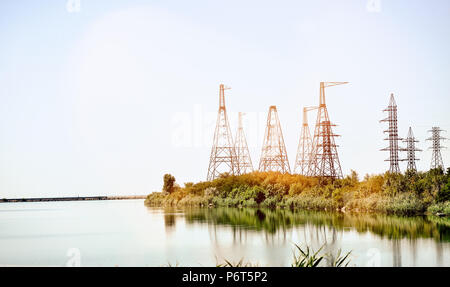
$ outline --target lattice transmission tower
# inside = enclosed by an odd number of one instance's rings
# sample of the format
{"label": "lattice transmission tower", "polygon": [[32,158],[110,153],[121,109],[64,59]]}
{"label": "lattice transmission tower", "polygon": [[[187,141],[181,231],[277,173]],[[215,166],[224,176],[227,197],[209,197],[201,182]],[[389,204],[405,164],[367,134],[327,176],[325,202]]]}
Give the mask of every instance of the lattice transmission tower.
{"label": "lattice transmission tower", "polygon": [[331,123],[328,112],[325,99],[325,88],[349,83],[347,82],[320,82],[320,98],[314,135],[312,148],[311,159],[308,168],[308,176],[315,176],[332,179],[343,178],[342,171],[334,138],[339,136],[333,133],[332,129],[335,125]]}
{"label": "lattice transmission tower", "polygon": [[431,169],[435,169],[441,167],[443,171],[444,170],[444,166],[442,158],[441,149],[446,147],[441,145],[441,141],[448,139],[441,136],[441,132],[446,131],[444,130],[443,130],[438,127],[432,127],[432,129],[427,131],[432,133],[431,137],[426,140],[428,141],[432,141],[432,145],[429,149],[433,150],[432,151]]}
{"label": "lattice transmission tower", "polygon": [[390,99],[389,106],[382,111],[388,112],[388,117],[379,122],[388,122],[389,126],[387,130],[384,131],[384,133],[388,134],[388,138],[383,139],[389,141],[389,146],[380,151],[389,151],[390,157],[384,161],[389,161],[390,165],[389,172],[392,173],[400,173],[399,162],[399,152],[400,150],[398,142],[403,139],[398,136],[397,115],[397,106],[393,94],[391,94]]}
{"label": "lattice transmission tower", "polygon": [[253,167],[248,147],[245,135],[243,128],[242,116],[245,115],[239,111],[238,118],[238,127],[236,135],[234,144],[237,157],[237,162],[239,170],[239,174],[243,174],[253,172]]}
{"label": "lattice transmission tower", "polygon": [[416,148],[416,143],[420,142],[415,138],[411,127],[409,127],[409,131],[406,139],[403,140],[404,143],[406,143],[406,148],[401,150],[407,152],[407,157],[402,161],[407,161],[407,170],[413,171],[417,171],[416,165],[416,161],[420,160],[416,157],[416,152],[419,151],[423,151],[420,149]]}
{"label": "lattice transmission tower", "polygon": [[233,175],[239,174],[239,167],[237,162],[237,158],[231,134],[225,106],[225,97],[224,92],[227,88],[222,84],[220,85],[219,100],[219,107],[216,125],[210,159],[208,170],[207,179],[209,181],[215,179],[222,173],[226,172]]}
{"label": "lattice transmission tower", "polygon": [[307,112],[318,109],[318,107],[303,107],[303,119],[300,138],[299,141],[294,169],[294,173],[295,172],[302,175],[307,175],[309,163],[311,159],[312,145],[312,140],[308,123]]}
{"label": "lattice transmission tower", "polygon": [[266,129],[263,143],[262,152],[259,165],[259,171],[278,171],[284,173],[290,173],[290,168],[285,145],[279,120],[277,112],[276,106],[271,106],[269,110]]}

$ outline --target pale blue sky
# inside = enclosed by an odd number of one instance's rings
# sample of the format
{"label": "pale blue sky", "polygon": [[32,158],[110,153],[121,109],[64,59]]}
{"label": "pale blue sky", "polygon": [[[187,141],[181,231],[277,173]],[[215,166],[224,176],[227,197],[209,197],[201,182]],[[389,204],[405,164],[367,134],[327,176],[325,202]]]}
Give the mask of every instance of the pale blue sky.
{"label": "pale blue sky", "polygon": [[[378,150],[386,145],[382,132],[385,126],[379,123],[391,92],[395,94],[399,109],[399,133],[405,137],[410,125],[420,141],[419,170],[428,169],[431,157],[424,140],[431,125],[438,125],[450,131],[450,85],[450,1],[381,0],[381,11],[367,10],[367,0],[291,1],[119,1],[81,0],[81,11],[69,13],[66,0],[43,1],[0,1],[0,197],[55,196],[105,194],[145,194],[161,188],[163,173],[170,172],[181,182],[205,180],[215,119],[218,106],[218,89],[221,82],[233,88],[225,94],[233,133],[236,129],[237,111],[247,112],[246,128],[254,167],[258,165],[267,109],[271,105],[277,105],[290,161],[293,168],[300,130],[302,107],[318,104],[319,81],[350,81],[349,85],[330,88],[326,93],[331,120],[339,125],[334,131],[342,136],[338,141],[342,168],[346,175],[352,168],[361,174],[385,172],[387,154]],[[450,165],[449,150],[443,150],[444,164]],[[312,128],[315,120],[312,114],[309,121]]]}

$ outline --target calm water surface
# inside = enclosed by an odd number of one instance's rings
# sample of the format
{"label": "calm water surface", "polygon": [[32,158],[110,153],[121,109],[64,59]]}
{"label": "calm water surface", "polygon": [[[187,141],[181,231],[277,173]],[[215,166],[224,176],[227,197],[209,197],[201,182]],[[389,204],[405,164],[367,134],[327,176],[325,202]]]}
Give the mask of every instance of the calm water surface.
{"label": "calm water surface", "polygon": [[215,266],[217,262],[222,263],[224,259],[237,262],[241,259],[262,266],[290,266],[294,243],[315,248],[324,247],[324,251],[332,253],[341,248],[343,252],[351,251],[351,266],[450,266],[450,220],[446,219],[417,217],[407,218],[377,215],[347,215],[319,212],[299,212],[246,209],[166,209],[145,207],[142,200],[121,200],[114,201],[12,203],[0,203],[0,265],[55,266],[64,266],[77,258],[82,266],[162,266],[168,264],[186,266]]}

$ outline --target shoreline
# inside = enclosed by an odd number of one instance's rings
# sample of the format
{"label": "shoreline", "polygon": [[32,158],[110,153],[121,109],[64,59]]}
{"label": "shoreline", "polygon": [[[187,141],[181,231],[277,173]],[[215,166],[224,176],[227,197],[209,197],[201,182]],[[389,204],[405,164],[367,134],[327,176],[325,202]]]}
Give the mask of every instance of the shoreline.
{"label": "shoreline", "polygon": [[397,174],[387,173],[376,175],[366,175],[361,181],[354,171],[343,179],[329,180],[293,174],[285,174],[277,172],[256,172],[240,175],[224,175],[214,180],[195,183],[185,183],[183,188],[176,183],[175,177],[166,173],[163,178],[164,182],[162,192],[155,192],[148,195],[145,201],[145,205],[158,206],[173,206],[257,207],[276,209],[336,211],[344,213],[370,213],[404,215],[405,216],[430,214],[441,217],[450,217],[450,168],[445,174],[441,168],[425,172],[409,172],[405,174]]}
{"label": "shoreline", "polygon": [[68,201],[82,201],[105,200],[125,200],[140,199],[144,199],[147,197],[144,195],[135,195],[133,196],[93,196],[71,197],[60,197],[38,198],[20,198],[0,199],[0,203],[25,202],[45,202]]}
{"label": "shoreline", "polygon": [[[235,205],[219,204],[205,203],[207,202],[211,202],[211,198],[191,198],[187,200],[181,200],[177,202],[160,198],[168,196],[160,193],[154,193],[149,195],[143,204],[148,207],[165,208],[207,208],[211,209],[222,208],[232,208],[241,209],[245,208],[258,209],[281,210],[289,210],[293,212],[300,211],[306,211],[329,212],[353,215],[362,214],[371,215],[369,214],[382,215],[387,215],[407,217],[416,217],[431,216],[450,219],[450,214],[429,211],[428,209],[421,212],[414,212],[407,214],[387,212],[384,212],[376,210],[361,209],[357,208],[352,209],[346,208],[341,208],[315,207],[314,208],[308,207],[301,207],[289,205],[278,205],[273,207],[269,207],[261,205],[251,205],[239,204]],[[159,198],[155,200],[154,196],[159,197]]]}

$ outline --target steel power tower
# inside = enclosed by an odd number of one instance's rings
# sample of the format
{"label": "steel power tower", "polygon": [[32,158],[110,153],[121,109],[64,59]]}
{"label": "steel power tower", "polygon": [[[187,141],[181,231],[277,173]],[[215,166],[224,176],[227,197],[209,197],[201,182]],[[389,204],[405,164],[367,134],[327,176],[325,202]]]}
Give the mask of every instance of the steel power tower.
{"label": "steel power tower", "polygon": [[239,112],[238,117],[238,127],[234,145],[237,157],[237,162],[239,170],[239,174],[243,174],[253,172],[253,167],[248,147],[245,135],[243,128],[242,117],[244,113]]}
{"label": "steel power tower", "polygon": [[334,138],[338,136],[332,132],[332,129],[335,125],[331,123],[328,112],[325,99],[325,88],[345,84],[349,82],[320,82],[320,98],[314,135],[312,148],[311,159],[308,168],[308,176],[315,176],[323,178],[328,178],[333,180],[339,178],[343,178],[343,176],[337,150],[337,146]]}
{"label": "steel power tower", "polygon": [[432,141],[432,145],[429,149],[433,150],[432,151],[431,169],[435,169],[441,167],[443,171],[444,170],[444,166],[441,153],[441,149],[446,147],[442,146],[441,145],[441,141],[448,139],[441,136],[440,133],[444,131],[438,127],[432,127],[432,129],[428,131],[432,133],[431,137],[426,140],[428,141]]}
{"label": "steel power tower", "polygon": [[389,105],[387,108],[382,111],[388,112],[388,117],[379,122],[389,122],[389,128],[383,132],[388,134],[388,138],[383,139],[389,141],[389,147],[380,150],[383,151],[389,151],[390,155],[389,159],[384,160],[390,162],[390,166],[389,171],[391,173],[400,173],[399,164],[399,156],[398,154],[401,149],[399,148],[398,141],[403,139],[398,137],[397,114],[397,106],[393,94],[391,93]]}
{"label": "steel power tower", "polygon": [[237,159],[227,116],[225,104],[225,99],[224,92],[227,88],[222,83],[220,86],[219,101],[219,107],[216,125],[210,159],[207,177],[208,181],[215,179],[223,172],[227,172],[233,175],[239,174],[239,168],[237,163]]}
{"label": "steel power tower", "polygon": [[277,112],[276,106],[270,106],[267,120],[267,124],[263,143],[262,152],[259,165],[259,171],[278,171],[284,173],[290,173],[290,168],[286,150],[281,128]]}
{"label": "steel power tower", "polygon": [[407,171],[417,171],[416,165],[416,161],[419,160],[415,155],[416,151],[423,151],[420,149],[416,148],[416,143],[420,142],[415,138],[411,127],[409,127],[409,131],[406,139],[403,140],[404,143],[406,143],[406,148],[401,150],[407,152],[407,158],[402,161],[407,161]]}
{"label": "steel power tower", "polygon": [[303,107],[303,120],[299,142],[294,169],[294,172],[298,173],[302,175],[307,175],[309,163],[311,159],[312,145],[312,140],[308,123],[307,114],[310,111],[318,109],[318,107]]}

